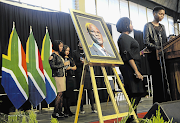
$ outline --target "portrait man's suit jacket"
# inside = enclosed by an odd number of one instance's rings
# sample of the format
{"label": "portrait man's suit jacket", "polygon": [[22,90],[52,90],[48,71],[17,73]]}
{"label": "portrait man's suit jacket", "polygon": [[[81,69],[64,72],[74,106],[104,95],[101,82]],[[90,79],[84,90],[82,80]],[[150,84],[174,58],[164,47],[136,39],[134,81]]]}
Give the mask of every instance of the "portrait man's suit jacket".
{"label": "portrait man's suit jacket", "polygon": [[[105,56],[107,56],[102,53],[103,51],[102,52],[94,45],[90,46],[89,48],[92,56],[93,55]],[[113,55],[106,50],[106,52],[111,56],[115,56]],[[105,52],[105,54],[106,54],[106,53]]]}

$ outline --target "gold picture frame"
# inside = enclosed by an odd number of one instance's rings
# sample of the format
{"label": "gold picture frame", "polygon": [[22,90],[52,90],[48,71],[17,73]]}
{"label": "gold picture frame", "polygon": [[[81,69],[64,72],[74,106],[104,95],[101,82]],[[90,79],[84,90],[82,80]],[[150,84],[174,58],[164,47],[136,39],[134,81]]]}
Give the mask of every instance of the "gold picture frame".
{"label": "gold picture frame", "polygon": [[[76,10],[70,9],[70,11],[71,17],[73,22],[80,41],[82,45],[86,58],[88,64],[98,66],[118,66],[122,64],[124,64],[117,50],[111,35],[106,24],[103,19],[104,18],[94,15],[93,15]],[[98,32],[100,32],[102,39],[102,43],[101,45],[97,45],[96,40],[92,40],[94,39],[92,35],[92,31],[89,31],[90,27],[91,24],[91,26],[93,25],[96,29],[97,27]],[[96,36],[97,32],[93,32]],[[103,48],[98,46],[102,46],[103,44]],[[99,48],[94,48],[96,46]],[[105,52],[104,50],[105,48]]]}

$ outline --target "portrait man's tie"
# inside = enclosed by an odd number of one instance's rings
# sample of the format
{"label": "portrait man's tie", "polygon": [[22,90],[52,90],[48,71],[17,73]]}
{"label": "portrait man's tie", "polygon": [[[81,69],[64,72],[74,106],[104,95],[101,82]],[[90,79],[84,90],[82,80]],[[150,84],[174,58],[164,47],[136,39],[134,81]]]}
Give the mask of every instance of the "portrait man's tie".
{"label": "portrait man's tie", "polygon": [[110,56],[107,51],[103,48],[101,49],[105,52],[106,56]]}

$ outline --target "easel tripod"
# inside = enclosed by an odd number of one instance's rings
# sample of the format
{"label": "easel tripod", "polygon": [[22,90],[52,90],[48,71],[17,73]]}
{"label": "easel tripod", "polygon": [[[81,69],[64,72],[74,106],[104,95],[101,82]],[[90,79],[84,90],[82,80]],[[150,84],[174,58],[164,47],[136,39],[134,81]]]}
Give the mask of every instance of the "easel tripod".
{"label": "easel tripod", "polygon": [[118,107],[115,100],[112,90],[112,89],[109,82],[107,75],[106,70],[104,66],[101,66],[102,72],[104,76],[104,80],[107,88],[107,90],[110,96],[113,105],[114,111],[115,109],[115,114],[104,116],[102,115],[101,104],[100,106],[99,96],[98,94],[96,82],[94,72],[93,65],[89,65],[86,60],[85,60],[83,68],[83,72],[82,72],[80,88],[78,98],[77,107],[75,117],[74,123],[77,123],[78,119],[80,106],[83,92],[85,76],[86,74],[85,67],[88,65],[90,69],[90,74],[93,88],[94,98],[95,96],[95,101],[97,109],[99,119],[99,123],[104,123],[105,120],[113,119],[126,116],[129,114],[134,116],[136,122],[139,123],[138,119],[137,118],[136,114],[133,109],[131,103],[125,90],[117,72],[115,68],[116,67],[110,67],[112,68],[115,75],[117,79],[118,84],[119,84],[122,91],[125,97],[129,107],[130,108],[132,112],[129,112],[119,113]]}

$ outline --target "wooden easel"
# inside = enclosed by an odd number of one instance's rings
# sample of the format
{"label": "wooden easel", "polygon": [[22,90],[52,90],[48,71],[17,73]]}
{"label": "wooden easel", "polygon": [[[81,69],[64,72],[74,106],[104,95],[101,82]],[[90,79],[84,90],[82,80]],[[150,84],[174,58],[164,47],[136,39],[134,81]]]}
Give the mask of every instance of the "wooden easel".
{"label": "wooden easel", "polygon": [[86,73],[85,68],[88,65],[90,68],[90,73],[93,89],[97,111],[99,119],[99,123],[104,123],[105,120],[108,120],[117,118],[127,116],[129,114],[134,116],[136,122],[139,123],[138,119],[137,118],[136,114],[133,109],[130,101],[124,88],[122,83],[116,70],[115,67],[112,67],[114,73],[117,79],[118,84],[119,84],[122,91],[125,97],[128,104],[131,109],[132,112],[129,112],[119,113],[118,107],[115,100],[112,90],[112,89],[109,82],[105,68],[106,67],[101,66],[102,71],[104,76],[104,78],[108,93],[109,93],[113,106],[114,109],[116,114],[104,116],[102,116],[102,112],[100,104],[99,97],[97,89],[96,81],[95,78],[93,66],[88,64],[86,60],[85,60],[83,68],[83,72],[82,72],[80,88],[79,92],[77,105],[75,117],[74,123],[77,123],[79,114],[80,106],[83,92],[85,76]]}

